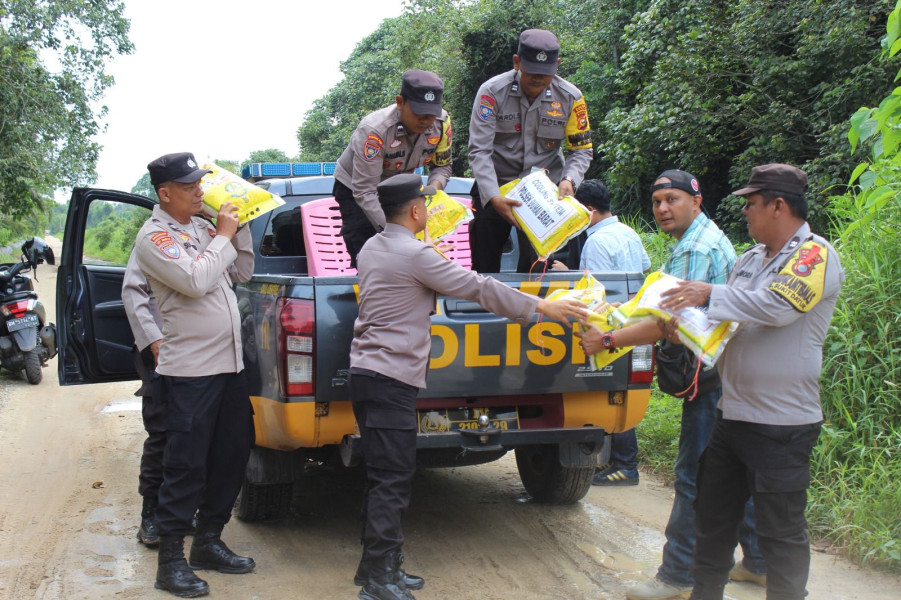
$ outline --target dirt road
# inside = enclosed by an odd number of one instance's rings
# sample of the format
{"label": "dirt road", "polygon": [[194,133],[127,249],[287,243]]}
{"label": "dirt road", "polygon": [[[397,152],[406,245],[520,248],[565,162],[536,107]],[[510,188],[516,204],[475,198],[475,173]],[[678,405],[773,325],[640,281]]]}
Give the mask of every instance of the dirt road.
{"label": "dirt road", "polygon": [[[59,388],[54,359],[38,387],[5,373],[0,381],[0,598],[54,600],[150,598],[163,600],[172,596],[152,589],[157,554],[135,542],[140,502],[137,492],[138,459],[144,436],[132,383]],[[417,473],[411,509],[405,518],[407,569],[428,578],[426,588],[416,593],[417,599],[506,600],[586,600],[622,598],[625,587],[655,573],[664,539],[662,533],[672,501],[672,490],[645,475],[637,488],[593,489],[581,503],[568,507],[546,507],[530,502],[522,487],[511,455],[496,463],[463,469],[427,470]],[[318,474],[297,492],[294,515],[281,521],[252,525],[233,520],[226,528],[226,539],[234,550],[254,556],[259,567],[250,575],[203,573],[213,589],[210,597],[223,600],[348,599],[357,597],[352,577],[359,556],[357,515],[362,483],[358,471]],[[860,570],[835,557],[815,552],[809,589],[811,599],[897,600],[901,595],[900,579]],[[732,600],[764,600],[764,591],[750,584],[732,584],[726,590]],[[42,266],[38,288],[41,299],[53,310],[55,274]]]}

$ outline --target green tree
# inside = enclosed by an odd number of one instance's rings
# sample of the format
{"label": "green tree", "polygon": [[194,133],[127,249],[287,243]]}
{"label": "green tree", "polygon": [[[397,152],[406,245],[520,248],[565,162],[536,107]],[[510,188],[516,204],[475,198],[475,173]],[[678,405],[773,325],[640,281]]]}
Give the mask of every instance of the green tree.
{"label": "green tree", "polygon": [[[627,195],[636,206],[646,206],[647,184],[664,168],[680,167],[691,171],[700,177],[708,206],[715,208],[731,189],[745,181],[752,165],[770,162],[789,162],[808,170],[811,183],[811,220],[816,230],[824,231],[829,225],[824,210],[828,188],[848,179],[842,130],[845,117],[878,89],[888,73],[886,67],[871,60],[872,41],[878,38],[888,12],[888,0],[840,0],[828,3],[811,0],[717,2],[713,0],[653,0],[645,11],[638,13],[624,35],[628,44],[617,83],[623,100],[608,113],[602,124],[600,157],[616,193]],[[718,213],[720,221],[736,239],[747,236],[737,209],[740,201],[732,196]]]}
{"label": "green tree", "polygon": [[0,210],[12,215],[25,215],[33,207],[43,205],[57,187],[82,185],[93,181],[100,146],[91,139],[101,130],[100,121],[107,111],[100,103],[103,93],[114,81],[105,71],[105,61],[113,55],[130,53],[134,49],[128,38],[129,22],[123,15],[124,6],[120,0],[95,0],[91,2],[70,2],[59,0],[0,0]]}
{"label": "green tree", "polygon": [[131,189],[131,193],[145,196],[154,200],[158,201],[158,196],[154,188],[150,182],[150,175],[148,171],[141,176],[141,177]]}
{"label": "green tree", "polygon": [[384,20],[377,30],[360,42],[348,58],[340,64],[340,68],[344,76],[326,95],[315,101],[313,107],[305,113],[303,123],[298,129],[297,135],[300,151],[299,156],[301,161],[332,161],[337,159],[345,148],[355,127],[366,114],[393,103],[400,89],[402,73],[405,68],[425,68],[416,64],[404,65],[400,58],[400,49],[405,40],[410,40],[404,26],[413,17],[407,16]]}

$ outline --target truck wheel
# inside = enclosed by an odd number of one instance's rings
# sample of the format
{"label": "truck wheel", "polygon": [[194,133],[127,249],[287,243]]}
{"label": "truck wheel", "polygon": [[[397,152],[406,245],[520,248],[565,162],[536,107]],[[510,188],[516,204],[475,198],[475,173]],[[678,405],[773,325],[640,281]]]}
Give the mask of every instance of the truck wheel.
{"label": "truck wheel", "polygon": [[590,488],[595,467],[563,467],[560,463],[558,445],[536,445],[519,447],[515,449],[516,462],[521,479],[527,492],[538,502],[549,504],[572,504],[583,498]]}
{"label": "truck wheel", "polygon": [[35,385],[40,383],[42,379],[42,367],[40,358],[37,347],[36,347],[24,354],[24,368],[27,380],[31,384]]}
{"label": "truck wheel", "polygon": [[240,520],[249,522],[280,518],[286,516],[290,509],[293,491],[293,485],[289,483],[256,484],[250,483],[245,479],[240,490],[234,509],[234,513]]}

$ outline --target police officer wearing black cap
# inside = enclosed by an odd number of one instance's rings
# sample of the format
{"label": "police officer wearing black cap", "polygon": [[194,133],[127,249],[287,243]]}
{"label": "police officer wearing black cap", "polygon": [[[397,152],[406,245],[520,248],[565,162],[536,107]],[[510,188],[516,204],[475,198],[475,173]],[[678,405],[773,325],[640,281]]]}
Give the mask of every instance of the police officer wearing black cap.
{"label": "police officer wearing black cap", "polygon": [[[166,444],[163,457],[163,477],[156,514],[160,538],[156,587],[185,598],[208,594],[209,586],[191,569],[212,569],[227,573],[247,573],[255,567],[253,559],[235,555],[220,539],[240,488],[253,440],[252,410],[244,377],[239,313],[232,283],[250,280],[254,259],[248,228],[238,228],[237,206],[224,202],[218,213],[215,230],[207,220],[196,216],[201,210],[203,194],[199,180],[210,171],[199,168],[192,153],[162,155],[147,166],[160,202],[136,236],[134,256],[157,301],[162,321],[162,340],[158,352],[159,396],[166,398]],[[190,532],[196,511],[197,523],[188,563],[183,552],[184,536]]]}
{"label": "police officer wearing black cap", "polygon": [[428,184],[439,189],[444,189],[451,174],[452,154],[452,129],[449,115],[442,107],[444,84],[439,76],[429,71],[409,70],[404,73],[400,94],[396,96],[394,104],[374,112],[363,118],[353,133],[349,144],[336,163],[334,195],[338,203],[343,222],[341,232],[354,267],[359,252],[366,240],[385,227],[385,218],[377,197],[376,188],[379,182],[399,173],[410,173],[422,166],[429,166]]}
{"label": "police officer wearing black cap", "polygon": [[[474,101],[470,124],[469,157],[475,181],[472,191],[475,218],[470,224],[470,240],[474,270],[484,273],[499,272],[503,246],[510,233],[510,226],[518,227],[511,209],[521,203],[500,195],[500,186],[529,174],[534,168],[547,169],[550,179],[558,184],[560,194],[572,196],[581,182],[593,156],[590,127],[585,99],[579,89],[557,75],[560,46],[555,34],[545,30],[531,29],[521,32],[517,53],[513,57],[513,70],[496,76],[481,85]],[[519,230],[519,272],[528,272],[537,257],[526,236]],[[564,143],[569,151],[564,159]]]}
{"label": "police officer wearing black cap", "polygon": [[359,430],[367,481],[364,503],[363,556],[354,581],[364,586],[358,597],[365,600],[411,600],[410,590],[423,587],[423,579],[405,574],[401,567],[403,538],[401,517],[409,503],[416,460],[417,427],[416,398],[419,390],[425,388],[431,341],[429,316],[435,312],[437,293],[474,301],[491,311],[523,324],[530,322],[535,312],[557,321],[586,316],[584,304],[569,300],[549,301],[512,289],[497,280],[479,275],[445,258],[432,246],[416,239],[415,235],[425,229],[428,215],[425,196],[435,194],[435,188],[423,185],[417,174],[400,174],[377,185],[378,198],[387,220],[384,230],[367,241],[358,257],[360,303],[350,355],[350,393]]}

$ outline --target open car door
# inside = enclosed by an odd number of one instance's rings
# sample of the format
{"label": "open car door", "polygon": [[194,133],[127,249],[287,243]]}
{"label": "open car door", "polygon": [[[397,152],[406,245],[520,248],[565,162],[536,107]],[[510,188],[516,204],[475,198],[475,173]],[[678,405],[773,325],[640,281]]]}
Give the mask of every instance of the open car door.
{"label": "open car door", "polygon": [[60,385],[131,380],[138,378],[131,352],[134,341],[121,298],[121,292],[126,264],[137,232],[150,215],[155,202],[147,197],[109,190],[78,188],[73,190],[68,212],[57,282],[58,366]]}

